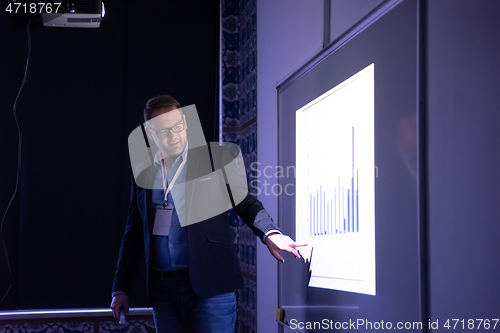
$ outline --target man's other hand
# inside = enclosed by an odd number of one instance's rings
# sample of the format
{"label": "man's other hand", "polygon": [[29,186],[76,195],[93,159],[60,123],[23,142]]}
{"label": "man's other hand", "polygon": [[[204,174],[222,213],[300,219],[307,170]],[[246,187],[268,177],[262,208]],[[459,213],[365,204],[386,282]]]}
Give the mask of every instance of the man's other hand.
{"label": "man's other hand", "polygon": [[273,233],[266,237],[265,242],[271,254],[280,262],[284,263],[284,258],[279,254],[281,250],[282,251],[286,251],[292,253],[296,258],[300,258],[300,255],[296,249],[298,247],[306,246],[308,244],[299,244],[295,242],[288,236],[277,233]]}
{"label": "man's other hand", "polygon": [[123,310],[126,316],[127,315],[129,314],[129,308],[128,295],[125,293],[120,293],[115,295],[112,299],[112,301],[110,307],[111,308],[113,313],[113,316],[118,322],[120,318],[120,309],[124,309]]}

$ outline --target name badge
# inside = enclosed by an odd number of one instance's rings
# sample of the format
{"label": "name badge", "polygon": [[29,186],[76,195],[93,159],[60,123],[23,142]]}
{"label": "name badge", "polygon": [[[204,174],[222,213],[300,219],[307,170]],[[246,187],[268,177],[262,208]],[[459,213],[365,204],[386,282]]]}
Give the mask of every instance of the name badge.
{"label": "name badge", "polygon": [[153,235],[164,236],[168,236],[171,224],[171,220],[173,211],[173,205],[168,205],[165,207],[161,206],[157,206],[156,214],[153,231]]}

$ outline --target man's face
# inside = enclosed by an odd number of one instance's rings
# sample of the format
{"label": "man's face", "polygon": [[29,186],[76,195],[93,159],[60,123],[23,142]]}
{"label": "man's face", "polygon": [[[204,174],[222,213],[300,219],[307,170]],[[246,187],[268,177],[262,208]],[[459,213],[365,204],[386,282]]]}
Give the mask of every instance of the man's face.
{"label": "man's face", "polygon": [[164,157],[170,157],[175,159],[177,157],[184,151],[187,143],[187,131],[186,133],[187,126],[185,116],[180,113],[177,109],[173,108],[169,109],[162,109],[152,113],[152,118],[147,123],[148,125],[146,129],[148,135],[156,144],[163,154]]}

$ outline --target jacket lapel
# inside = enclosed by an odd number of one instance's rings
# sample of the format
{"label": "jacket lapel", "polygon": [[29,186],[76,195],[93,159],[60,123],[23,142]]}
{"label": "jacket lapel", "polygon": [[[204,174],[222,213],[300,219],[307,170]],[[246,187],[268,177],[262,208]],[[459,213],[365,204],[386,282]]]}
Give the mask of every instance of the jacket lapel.
{"label": "jacket lapel", "polygon": [[195,182],[198,173],[199,163],[199,158],[197,152],[199,148],[195,148],[188,152],[188,158],[186,166],[187,167],[185,187],[185,203],[184,207],[185,211],[185,221],[189,226],[190,217],[190,213],[191,209],[190,208],[192,204]]}
{"label": "jacket lapel", "polygon": [[147,176],[146,182],[148,188],[141,191],[142,200],[145,204],[143,216],[143,220],[149,232],[151,236],[154,225],[154,221],[152,219],[153,215],[152,198],[152,188],[154,184],[156,176],[156,170],[153,165],[146,170],[146,178]]}

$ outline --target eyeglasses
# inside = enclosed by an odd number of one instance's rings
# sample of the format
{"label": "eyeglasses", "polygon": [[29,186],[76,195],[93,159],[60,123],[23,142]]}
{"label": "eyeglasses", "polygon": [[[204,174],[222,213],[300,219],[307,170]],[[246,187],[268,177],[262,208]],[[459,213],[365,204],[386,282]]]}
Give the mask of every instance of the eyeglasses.
{"label": "eyeglasses", "polygon": [[174,133],[178,133],[184,130],[185,128],[185,124],[183,119],[181,122],[181,123],[175,125],[175,126],[168,128],[166,128],[156,132],[153,131],[158,138],[162,138],[167,137],[169,131],[171,131]]}

